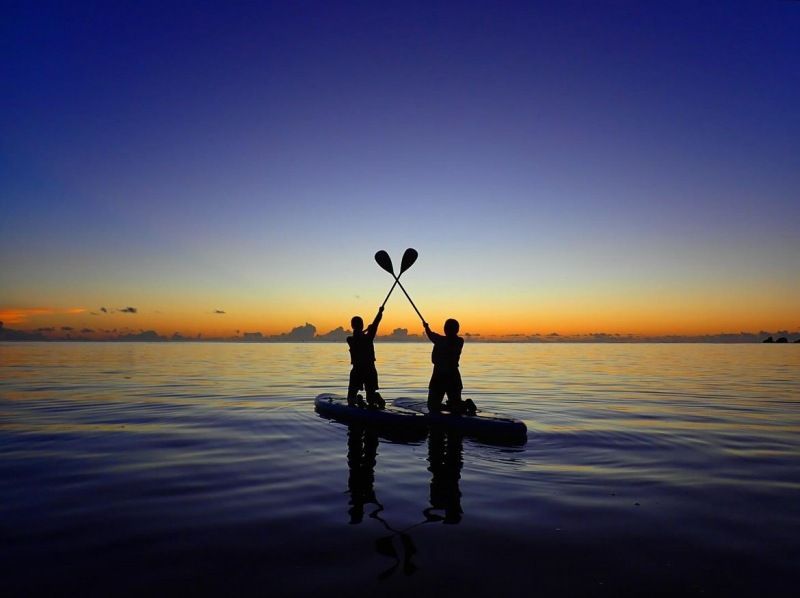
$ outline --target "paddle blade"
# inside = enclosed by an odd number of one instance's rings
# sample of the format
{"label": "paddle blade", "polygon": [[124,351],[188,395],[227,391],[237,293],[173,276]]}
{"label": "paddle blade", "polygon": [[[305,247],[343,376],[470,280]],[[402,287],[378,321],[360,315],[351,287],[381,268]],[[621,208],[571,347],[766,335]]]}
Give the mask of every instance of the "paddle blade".
{"label": "paddle blade", "polygon": [[381,268],[394,275],[393,265],[390,257],[385,250],[379,250],[375,255],[375,259]]}
{"label": "paddle blade", "polygon": [[409,248],[404,252],[401,263],[401,268],[400,272],[403,273],[413,265],[416,261],[418,257],[418,254],[416,250],[412,248]]}

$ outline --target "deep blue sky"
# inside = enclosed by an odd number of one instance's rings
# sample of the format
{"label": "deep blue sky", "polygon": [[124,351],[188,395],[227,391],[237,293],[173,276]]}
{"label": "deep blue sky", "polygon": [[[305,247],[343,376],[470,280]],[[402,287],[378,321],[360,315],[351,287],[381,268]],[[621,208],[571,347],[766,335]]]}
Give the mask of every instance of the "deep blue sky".
{"label": "deep blue sky", "polygon": [[[430,313],[444,317],[450,307],[472,316],[477,329],[530,332],[540,328],[697,331],[800,324],[786,295],[797,296],[800,216],[800,1],[705,2],[279,3],[3,3],[0,173],[2,198],[0,307],[93,307],[115,301],[176,315],[220,305],[275,330],[308,319],[322,326],[346,323],[352,310],[370,311],[381,299],[388,280],[370,261],[376,248],[399,254],[415,245],[423,256],[409,281]],[[413,313],[400,301],[396,324],[413,325]]]}

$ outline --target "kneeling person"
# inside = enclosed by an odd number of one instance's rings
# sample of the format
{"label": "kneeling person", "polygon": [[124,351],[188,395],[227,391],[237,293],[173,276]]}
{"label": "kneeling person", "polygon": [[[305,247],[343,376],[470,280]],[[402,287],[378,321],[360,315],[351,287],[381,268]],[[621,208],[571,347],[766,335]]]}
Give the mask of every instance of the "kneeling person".
{"label": "kneeling person", "polygon": [[353,335],[347,338],[351,359],[352,368],[350,375],[347,399],[350,406],[363,404],[358,394],[358,390],[365,389],[367,402],[369,406],[381,408],[385,408],[385,402],[377,391],[379,387],[377,371],[375,365],[374,341],[384,308],[380,307],[374,320],[364,332],[363,319],[359,316],[354,316],[351,320]]}
{"label": "kneeling person", "polygon": [[442,410],[442,401],[446,393],[448,399],[447,408],[453,413],[468,413],[472,414],[476,411],[474,403],[469,399],[462,401],[461,395],[463,387],[459,369],[459,361],[464,342],[463,338],[458,336],[459,324],[457,320],[450,318],[444,324],[444,336],[431,331],[427,322],[423,322],[426,334],[434,345],[432,353],[433,371],[429,384],[428,409],[432,412],[438,412]]}

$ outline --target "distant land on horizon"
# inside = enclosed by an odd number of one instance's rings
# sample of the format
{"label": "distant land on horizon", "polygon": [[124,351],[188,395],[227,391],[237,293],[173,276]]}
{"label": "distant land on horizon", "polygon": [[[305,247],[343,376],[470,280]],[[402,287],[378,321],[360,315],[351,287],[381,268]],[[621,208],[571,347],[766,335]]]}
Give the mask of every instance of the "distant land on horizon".
{"label": "distant land on horizon", "polygon": [[[131,342],[232,342],[255,343],[342,342],[353,332],[340,327],[323,334],[317,334],[317,328],[309,323],[293,328],[290,332],[273,335],[265,335],[258,331],[241,333],[233,336],[185,336],[176,332],[171,335],[163,335],[154,330],[120,330],[98,331],[91,329],[75,329],[66,325],[58,329],[51,327],[32,330],[19,330],[7,328],[0,322],[0,341]],[[462,334],[469,342],[506,343],[714,343],[763,343],[773,339],[777,342],[800,343],[800,331],[779,330],[771,331],[708,334],[704,335],[640,335],[598,332],[594,333],[564,335],[554,332],[543,334],[539,333],[498,335]],[[423,335],[409,334],[407,328],[396,328],[390,334],[377,336],[376,340],[382,342],[428,342]]]}

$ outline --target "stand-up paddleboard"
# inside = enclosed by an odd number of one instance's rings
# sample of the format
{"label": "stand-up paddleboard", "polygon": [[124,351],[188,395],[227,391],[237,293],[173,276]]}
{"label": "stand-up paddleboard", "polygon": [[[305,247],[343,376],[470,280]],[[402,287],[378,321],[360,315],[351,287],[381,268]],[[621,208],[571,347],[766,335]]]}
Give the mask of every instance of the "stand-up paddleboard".
{"label": "stand-up paddleboard", "polygon": [[432,413],[428,410],[427,401],[408,398],[398,398],[393,401],[393,406],[397,408],[423,414],[427,422],[432,425],[441,425],[451,429],[460,431],[464,434],[498,442],[513,444],[524,444],[527,440],[527,426],[520,420],[481,411],[473,415],[457,415],[447,412]]}
{"label": "stand-up paddleboard", "polygon": [[315,398],[315,410],[323,417],[347,423],[354,423],[368,425],[374,425],[386,429],[393,429],[399,432],[408,431],[425,432],[427,428],[427,421],[424,414],[417,412],[388,406],[384,409],[349,406],[346,397],[330,393],[322,393]]}

